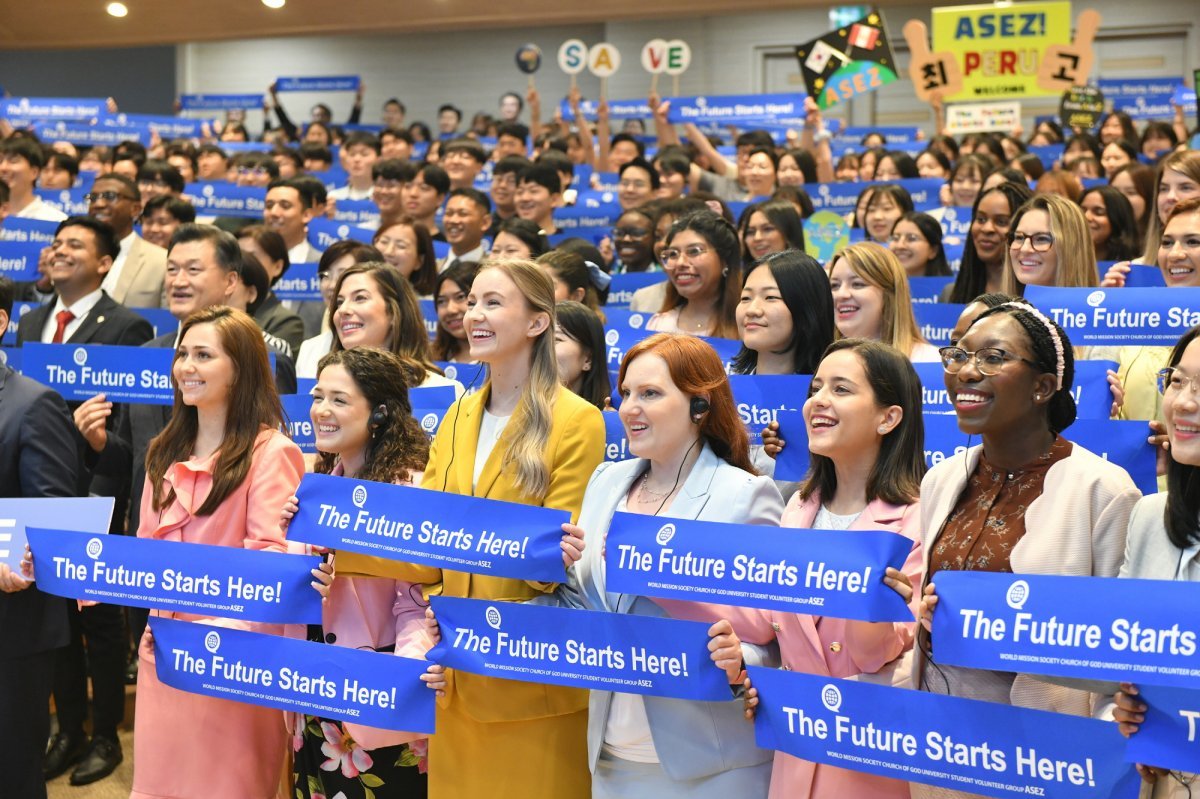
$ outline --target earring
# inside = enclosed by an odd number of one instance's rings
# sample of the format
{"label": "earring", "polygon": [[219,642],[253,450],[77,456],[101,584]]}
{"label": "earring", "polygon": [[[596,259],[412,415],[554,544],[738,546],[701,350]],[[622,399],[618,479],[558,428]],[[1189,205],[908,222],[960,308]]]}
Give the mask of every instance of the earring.
{"label": "earring", "polygon": [[887,431],[886,427],[882,426],[878,428],[878,433],[882,435],[886,433]]}

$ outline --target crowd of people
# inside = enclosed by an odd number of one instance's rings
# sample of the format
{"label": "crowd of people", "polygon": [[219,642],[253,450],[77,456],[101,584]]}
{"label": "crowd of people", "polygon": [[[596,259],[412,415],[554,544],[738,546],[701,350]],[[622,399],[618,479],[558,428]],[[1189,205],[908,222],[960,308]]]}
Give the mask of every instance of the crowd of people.
{"label": "crowd of people", "polygon": [[[1182,116],[1138,128],[1124,112],[1107,113],[1093,134],[1041,121],[1032,133],[943,135],[898,143],[877,130],[843,147],[811,100],[803,125],[780,136],[748,125],[731,140],[668,120],[669,101],[649,98],[655,116],[612,130],[605,103],[593,123],[576,94],[546,119],[536,90],[503,96],[497,117],[442,106],[435,129],[406,121],[400,100],[385,103],[380,126],[361,125],[361,97],[345,127],[321,104],[303,125],[291,120],[272,88],[267,129],[255,136],[233,112],[201,138],[80,148],[0,121],[0,217],[57,222],[33,280],[0,280],[0,331],[16,325],[16,341],[172,348],[173,407],[112,402],[103,394],[75,403],[0,365],[0,497],[114,496],[111,534],[281,552],[307,551],[287,536],[305,471],[567,510],[559,583],[483,576],[340,551],[312,573],[325,613],[309,640],[421,659],[441,636],[428,597],[437,594],[707,622],[713,665],[729,678],[729,701],[701,702],[506,680],[430,665],[423,679],[438,698],[436,733],[429,737],[185,693],[158,680],[148,614],[293,637],[304,630],[195,614],[72,602],[38,591],[36,551],[15,571],[0,563],[0,716],[22,720],[0,731],[5,796],[45,797],[45,782],[68,772],[73,786],[105,779],[121,763],[126,682],[135,683],[133,798],[479,796],[720,797],[970,796],[759,749],[751,723],[760,698],[744,667],[761,665],[836,677],[895,673],[894,686],[1113,721],[1130,736],[1145,717],[1134,679],[1113,696],[934,661],[938,573],[968,571],[1199,580],[1200,503],[1190,469],[1200,467],[1200,327],[1173,346],[1084,347],[1023,296],[1027,286],[1122,287],[1136,267],[1157,267],[1167,288],[1200,286],[1200,161]],[[889,530],[912,542],[906,562],[879,578],[912,608],[912,621],[879,623],[617,594],[606,588],[603,541],[614,512],[828,531]],[[1070,441],[1077,361],[1111,359],[1112,418],[1145,420],[1167,489],[1144,497],[1125,470]],[[776,422],[746,429],[732,396],[728,374],[813,376],[803,409],[811,467],[799,484],[774,479],[775,458],[788,446]],[[940,362],[960,429],[981,442],[927,469],[920,383],[913,363]],[[862,188],[846,219],[850,240],[823,263],[805,252],[812,185],[840,182]],[[615,279],[656,274],[633,292],[627,308],[647,314],[646,337],[610,365],[605,333]],[[963,306],[948,347],[928,342],[914,314],[911,278],[945,278],[941,301]],[[257,187],[263,198],[262,218],[206,216],[189,199],[199,181]],[[311,414],[318,456],[306,458],[288,436],[280,399],[313,380]],[[458,398],[432,439],[413,418],[409,390],[448,385]],[[370,203],[353,236],[317,249],[310,225]],[[272,290],[294,265],[315,263],[320,297],[285,301]],[[1193,775],[1139,765],[1156,798],[1190,795]],[[618,207],[604,227],[576,227],[567,212],[608,193]],[[619,413],[631,458],[606,462],[604,413]],[[937,207],[917,209],[905,180],[943,180]],[[943,224],[950,209],[970,210],[960,256]],[[67,216],[50,193],[82,188],[88,213]],[[156,333],[141,308],[165,308],[179,325]],[[448,365],[483,364],[476,382],[446,376]],[[704,339],[730,339],[737,353],[727,364]],[[1048,163],[1035,154],[1063,145]]]}

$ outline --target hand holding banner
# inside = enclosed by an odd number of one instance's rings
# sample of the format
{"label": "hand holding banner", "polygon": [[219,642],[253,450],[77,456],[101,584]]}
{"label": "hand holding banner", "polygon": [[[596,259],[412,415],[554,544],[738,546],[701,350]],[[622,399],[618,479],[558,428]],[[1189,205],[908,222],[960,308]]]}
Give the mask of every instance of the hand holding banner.
{"label": "hand holding banner", "polygon": [[209,625],[152,617],[149,624],[154,640],[156,674],[162,683],[182,691],[391,730],[434,733],[434,693],[419,679],[429,666],[425,661]]}
{"label": "hand holding banner", "polygon": [[1156,767],[1195,773],[1200,772],[1200,729],[1200,691],[1139,684],[1136,698],[1146,704],[1145,719],[1138,731],[1128,739],[1125,755],[1127,761]]}
{"label": "hand holding banner", "polygon": [[28,537],[35,560],[37,584],[45,592],[70,598],[270,623],[321,623],[321,596],[311,587],[311,571],[321,562],[318,557],[116,535],[97,535],[71,531],[28,528]]}
{"label": "hand holding banner", "polygon": [[674,519],[618,512],[613,516],[606,542],[607,589],[613,592],[795,612],[868,621],[913,621],[913,614],[900,596],[882,581],[886,567],[901,568],[914,542],[888,530],[820,531]]}
{"label": "hand holding banner", "polygon": [[565,578],[561,550],[562,524],[571,520],[566,511],[322,474],[305,474],[297,491],[299,510],[289,525],[290,538],[326,547],[462,571],[546,582],[562,582]]}
{"label": "hand holding banner", "polygon": [[455,669],[507,679],[692,700],[728,701],[733,698],[726,676],[710,659],[708,624],[674,619],[487,600],[435,596],[430,599],[442,634],[439,643],[426,655],[430,660]]}

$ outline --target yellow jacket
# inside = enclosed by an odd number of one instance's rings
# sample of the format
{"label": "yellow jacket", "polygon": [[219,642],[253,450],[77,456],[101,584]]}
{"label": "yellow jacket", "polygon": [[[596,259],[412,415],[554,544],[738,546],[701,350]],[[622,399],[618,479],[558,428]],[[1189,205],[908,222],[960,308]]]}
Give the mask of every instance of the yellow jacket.
{"label": "yellow jacket", "polygon": [[[543,448],[551,476],[548,491],[541,502],[531,502],[515,486],[515,467],[502,464],[511,430],[506,428],[482,470],[477,488],[472,486],[479,431],[490,387],[486,385],[480,392],[460,398],[446,414],[431,447],[428,463],[421,484],[423,488],[567,510],[577,520],[588,480],[603,458],[605,431],[601,411],[561,386],[555,401],[550,435]],[[479,721],[513,721],[560,715],[587,709],[588,691],[498,679],[448,670],[446,696],[441,702],[448,703],[460,695],[465,703],[458,708]],[[554,590],[557,584],[480,575],[345,553],[338,554],[338,573],[374,574],[429,585],[430,591],[446,595],[504,601],[525,601]]]}

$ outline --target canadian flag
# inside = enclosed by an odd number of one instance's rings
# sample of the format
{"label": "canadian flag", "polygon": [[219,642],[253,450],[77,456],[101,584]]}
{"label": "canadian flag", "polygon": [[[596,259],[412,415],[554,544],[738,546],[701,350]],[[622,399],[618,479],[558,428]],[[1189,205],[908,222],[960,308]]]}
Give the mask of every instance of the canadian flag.
{"label": "canadian flag", "polygon": [[848,46],[861,49],[870,50],[874,48],[880,36],[880,29],[870,26],[855,23],[851,28],[848,39]]}

